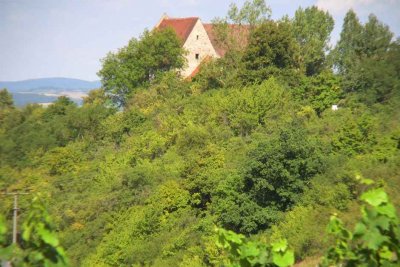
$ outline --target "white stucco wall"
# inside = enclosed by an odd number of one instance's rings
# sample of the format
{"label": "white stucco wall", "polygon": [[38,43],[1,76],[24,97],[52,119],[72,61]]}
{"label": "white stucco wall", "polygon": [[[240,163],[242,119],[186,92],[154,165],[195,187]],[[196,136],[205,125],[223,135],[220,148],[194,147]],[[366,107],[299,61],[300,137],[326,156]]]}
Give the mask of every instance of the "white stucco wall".
{"label": "white stucco wall", "polygon": [[[181,71],[182,76],[186,77],[190,75],[202,61],[206,56],[219,57],[215,50],[210,41],[207,33],[202,23],[199,19],[196,23],[192,31],[183,46],[184,49],[188,51],[188,53],[186,56],[187,61],[187,65],[185,69]],[[199,59],[196,59],[196,54],[199,54]]]}

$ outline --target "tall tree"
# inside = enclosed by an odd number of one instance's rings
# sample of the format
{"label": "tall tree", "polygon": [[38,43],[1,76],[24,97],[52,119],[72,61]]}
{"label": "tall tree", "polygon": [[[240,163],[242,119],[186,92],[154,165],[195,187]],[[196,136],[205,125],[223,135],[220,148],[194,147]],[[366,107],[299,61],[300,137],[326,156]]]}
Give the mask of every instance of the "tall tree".
{"label": "tall tree", "polygon": [[325,63],[326,53],[328,52],[329,48],[330,33],[332,32],[334,25],[334,21],[331,15],[327,12],[318,9],[317,7],[313,6],[314,7],[309,7],[303,10],[302,8],[297,9],[293,22],[293,28],[296,39],[300,46],[300,53],[302,62],[305,67],[306,74],[310,76],[320,73],[324,67]]}
{"label": "tall tree", "polygon": [[363,27],[360,22],[356,14],[353,10],[349,10],[344,18],[343,27],[340,35],[340,39],[335,48],[334,53],[335,60],[335,64],[340,74],[344,74],[360,59],[362,51],[363,43]]}
{"label": "tall tree", "polygon": [[[202,76],[206,78],[211,86],[221,85],[224,86],[237,83],[236,79],[239,71],[242,67],[241,59],[249,41],[249,37],[251,33],[256,27],[270,18],[271,14],[271,8],[266,4],[264,0],[246,0],[240,9],[235,3],[231,4],[227,14],[224,18],[215,18],[213,21],[213,34],[217,44],[224,52],[224,56],[216,62],[212,64],[208,64],[207,69],[202,71]],[[223,69],[231,75],[221,75],[220,70]]]}
{"label": "tall tree", "polygon": [[247,82],[261,81],[273,75],[278,74],[283,71],[290,69],[294,69],[299,67],[299,48],[293,35],[290,23],[283,21],[280,22],[268,21],[262,24],[254,30],[251,35],[248,46],[243,57],[244,69],[242,77]]}
{"label": "tall tree", "polygon": [[307,188],[308,182],[313,176],[322,171],[324,167],[322,163],[321,150],[314,142],[308,138],[304,129],[298,123],[294,123],[286,129],[281,131],[277,137],[271,139],[266,142],[261,142],[254,150],[249,153],[249,160],[246,165],[244,179],[244,189],[258,205],[269,208],[284,211],[298,201],[300,194]]}
{"label": "tall tree", "polygon": [[10,111],[14,110],[14,105],[12,96],[8,91],[7,89],[1,89],[0,92],[0,126],[2,125],[4,120],[6,117],[10,112]]}
{"label": "tall tree", "polygon": [[393,38],[393,34],[390,30],[388,26],[379,21],[374,14],[370,14],[367,22],[364,27],[363,38],[363,54],[368,57],[382,55],[388,51]]}
{"label": "tall tree", "polygon": [[358,17],[351,9],[346,15],[344,20],[343,27],[338,44],[335,48],[334,55],[336,65],[340,74],[346,74],[351,72],[352,68],[358,64],[364,59],[370,57],[375,57],[376,59],[388,51],[392,42],[393,34],[388,27],[378,20],[376,16],[372,14],[369,17],[368,22],[364,25],[360,24]]}
{"label": "tall tree", "polygon": [[343,78],[343,82],[342,86],[345,92],[349,92],[356,93],[356,98],[362,102],[369,104],[386,101],[392,94],[398,86],[398,78],[396,70],[396,63],[391,58],[396,56],[396,44],[392,42],[393,34],[388,27],[379,21],[374,14],[370,14],[367,24],[361,25],[354,11],[350,10],[345,17],[343,28],[340,39],[333,53],[335,64],[339,73]]}
{"label": "tall tree", "polygon": [[101,79],[104,90],[109,94],[115,104],[124,107],[128,98],[136,88],[149,84],[152,79],[165,72],[172,70],[177,70],[183,67],[185,62],[183,49],[180,42],[173,29],[168,28],[163,30],[145,31],[140,40],[134,38],[129,41],[128,45],[122,48],[116,53],[109,53],[103,60],[102,68],[98,73]]}
{"label": "tall tree", "polygon": [[9,90],[5,89],[6,88],[0,90],[0,110],[13,107],[13,100],[12,95],[7,91]]}
{"label": "tall tree", "polygon": [[271,14],[271,9],[265,2],[265,0],[253,0],[251,1],[247,0],[240,9],[235,5],[237,4],[232,3],[228,12],[228,17],[230,21],[236,24],[248,25],[252,26],[260,24],[270,18]]}

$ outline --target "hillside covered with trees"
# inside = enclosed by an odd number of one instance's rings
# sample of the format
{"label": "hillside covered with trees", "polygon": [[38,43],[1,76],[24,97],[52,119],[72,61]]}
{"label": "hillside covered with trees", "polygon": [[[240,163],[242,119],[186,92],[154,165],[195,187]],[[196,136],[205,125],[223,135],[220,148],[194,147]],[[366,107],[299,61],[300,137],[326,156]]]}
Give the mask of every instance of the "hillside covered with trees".
{"label": "hillside covered with trees", "polygon": [[[21,190],[32,194],[20,197],[20,221],[27,221],[21,230],[35,229],[34,224],[40,224],[37,238],[30,232],[20,236],[20,256],[26,249],[47,251],[36,257],[13,258],[18,266],[43,266],[44,258],[55,254],[54,261],[66,256],[68,266],[227,266],[231,255],[222,248],[247,241],[253,244],[281,244],[282,252],[288,246],[294,253],[294,260],[304,266],[315,266],[337,240],[326,233],[328,223],[332,233],[343,233],[341,245],[352,234],[330,216],[336,214],[350,230],[366,216],[374,222],[389,238],[373,231],[367,239],[375,241],[368,247],[379,252],[379,258],[398,263],[400,232],[395,218],[400,204],[400,40],[372,14],[364,25],[351,9],[347,14],[336,46],[329,45],[334,22],[330,14],[313,7],[297,10],[293,18],[285,17],[276,21],[270,18],[271,10],[263,1],[253,0],[240,8],[232,5],[228,15],[215,20],[219,41],[227,50],[225,57],[204,62],[198,74],[193,79],[182,79],[177,71],[185,64],[180,41],[172,30],[146,32],[138,39],[133,39],[117,52],[106,55],[99,73],[103,87],[92,91],[80,107],[64,96],[45,109],[37,104],[16,109],[7,90],[0,90],[0,190],[10,192]],[[245,48],[226,33],[228,23],[248,25],[250,33]],[[12,198],[1,196],[0,214],[4,215],[7,228],[12,226]],[[7,246],[12,234],[4,231],[0,220],[0,245]],[[242,262],[241,266],[264,266],[262,262]],[[248,253],[258,253],[261,247],[249,246]],[[330,257],[344,260],[349,254],[338,256],[331,251]],[[365,201],[378,209],[370,212],[365,206]],[[375,214],[383,214],[393,221],[387,222]],[[348,265],[374,261],[360,257],[360,261]],[[218,236],[225,236],[225,243],[217,242]],[[37,195],[43,205],[31,200]],[[372,182],[377,189],[365,190]],[[48,237],[50,232],[57,233],[58,238]],[[386,191],[394,205],[388,203]],[[360,226],[353,236],[361,234]],[[42,212],[32,215],[32,209]]]}

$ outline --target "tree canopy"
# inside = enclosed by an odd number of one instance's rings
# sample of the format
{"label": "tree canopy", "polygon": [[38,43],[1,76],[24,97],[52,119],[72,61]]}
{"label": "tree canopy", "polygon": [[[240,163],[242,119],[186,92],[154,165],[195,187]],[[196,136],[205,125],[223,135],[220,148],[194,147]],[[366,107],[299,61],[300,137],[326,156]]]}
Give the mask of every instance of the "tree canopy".
{"label": "tree canopy", "polygon": [[107,56],[99,73],[103,81],[103,87],[90,92],[81,106],[62,96],[48,107],[33,104],[15,108],[8,91],[0,90],[0,190],[8,192],[26,191],[41,193],[43,202],[30,196],[19,199],[20,228],[18,249],[10,247],[13,200],[0,195],[0,257],[11,261],[17,266],[51,266],[68,264],[72,266],[287,266],[341,265],[346,266],[398,266],[400,187],[400,44],[385,25],[372,15],[365,24],[359,21],[354,11],[348,11],[339,41],[331,51],[328,44],[332,22],[330,14],[314,8],[299,9],[293,18],[286,17],[275,21],[266,16],[265,1],[248,1],[236,14],[239,20],[247,16],[255,21],[250,32],[248,46],[237,47],[239,54],[212,60],[201,66],[199,74],[192,79],[184,79],[177,73],[184,63],[181,44],[171,30],[146,32],[137,40],[133,38],[127,46]]}
{"label": "tree canopy", "polygon": [[326,66],[325,60],[327,52],[329,52],[329,48],[330,35],[334,26],[334,21],[331,15],[327,12],[322,11],[314,6],[304,9],[300,8],[296,10],[294,19],[293,20],[293,30],[297,41],[300,45],[300,52],[302,64],[304,64],[305,71],[307,75],[314,75],[320,73]]}
{"label": "tree canopy", "polygon": [[102,61],[102,67],[98,74],[101,79],[102,85],[105,91],[118,106],[125,106],[128,98],[140,87],[149,86],[150,82],[163,73],[170,71],[177,71],[185,65],[184,52],[181,42],[171,28],[161,30],[145,31],[139,40],[134,38],[129,41],[128,45],[122,48],[117,53],[109,53]]}

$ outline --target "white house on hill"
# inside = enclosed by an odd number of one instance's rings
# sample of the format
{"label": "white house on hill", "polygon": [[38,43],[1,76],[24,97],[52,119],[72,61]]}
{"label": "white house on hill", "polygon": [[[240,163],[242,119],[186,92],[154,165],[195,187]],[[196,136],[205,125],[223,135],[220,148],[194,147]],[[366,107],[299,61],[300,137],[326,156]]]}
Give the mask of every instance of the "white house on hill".
{"label": "white house on hill", "polygon": [[[220,47],[217,46],[212,24],[205,24],[201,22],[200,18],[196,17],[178,18],[171,18],[164,14],[155,28],[160,29],[170,27],[174,30],[181,41],[184,49],[188,52],[186,56],[187,64],[186,68],[181,71],[182,77],[193,77],[198,71],[198,67],[203,60],[210,57],[214,58],[218,58],[224,55],[225,51]],[[231,29],[237,28],[237,26],[229,25]]]}

